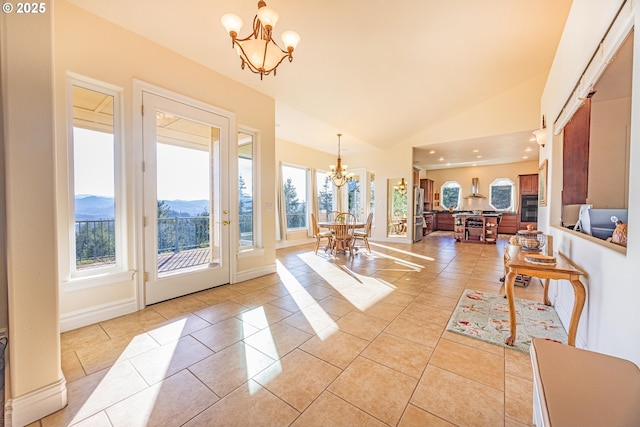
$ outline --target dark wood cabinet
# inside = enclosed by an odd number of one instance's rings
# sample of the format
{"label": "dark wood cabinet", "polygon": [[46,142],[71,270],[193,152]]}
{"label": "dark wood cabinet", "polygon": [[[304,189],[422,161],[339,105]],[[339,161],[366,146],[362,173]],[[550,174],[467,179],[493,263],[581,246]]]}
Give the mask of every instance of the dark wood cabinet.
{"label": "dark wood cabinet", "polygon": [[498,233],[503,234],[516,234],[518,227],[518,214],[502,214],[500,222],[498,228]]}
{"label": "dark wood cabinet", "polygon": [[424,219],[423,236],[425,236],[429,234],[435,230],[434,225],[435,227],[435,214],[431,213],[429,214],[425,214],[423,215]]}
{"label": "dark wood cabinet", "polygon": [[525,230],[530,224],[535,229],[537,229],[538,196],[538,174],[529,174],[527,175],[519,175],[519,188],[520,186],[518,225],[517,223],[518,230]]}
{"label": "dark wood cabinet", "polygon": [[529,174],[527,175],[519,175],[519,190],[521,195],[538,195],[538,174]]}
{"label": "dark wood cabinet", "polygon": [[434,181],[429,179],[420,179],[420,186],[424,191],[424,211],[430,211],[433,209],[434,205],[433,206],[434,190],[433,192]]}
{"label": "dark wood cabinet", "polygon": [[455,221],[454,230],[454,237],[457,242],[491,243],[495,244],[498,232],[498,216],[485,216],[457,214],[453,216]]}
{"label": "dark wood cabinet", "polygon": [[578,109],[564,129],[563,148],[563,181],[562,204],[586,204],[588,195],[589,160],[590,138],[590,134],[591,98],[587,96],[582,107]]}
{"label": "dark wood cabinet", "polygon": [[436,230],[450,231],[454,231],[454,218],[451,213],[440,213],[440,212],[435,215],[436,217]]}

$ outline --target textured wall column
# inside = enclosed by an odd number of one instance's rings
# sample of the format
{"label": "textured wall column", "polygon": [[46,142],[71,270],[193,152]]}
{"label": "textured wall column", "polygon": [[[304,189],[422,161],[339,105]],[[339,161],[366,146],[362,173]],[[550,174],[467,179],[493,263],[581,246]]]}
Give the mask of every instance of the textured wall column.
{"label": "textured wall column", "polygon": [[9,325],[9,363],[10,381],[6,409],[7,425],[25,425],[63,407],[66,403],[65,381],[61,371],[56,246],[55,215],[53,49],[53,0],[43,2],[38,13],[18,13],[18,3],[4,3],[13,5],[13,10],[4,9],[0,17],[3,112],[4,123],[6,211],[7,231],[6,236]]}

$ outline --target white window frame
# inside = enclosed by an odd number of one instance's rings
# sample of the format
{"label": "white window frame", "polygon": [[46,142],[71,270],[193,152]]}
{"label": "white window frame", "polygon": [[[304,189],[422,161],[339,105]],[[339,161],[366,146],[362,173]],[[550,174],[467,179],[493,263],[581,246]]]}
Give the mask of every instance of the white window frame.
{"label": "white window frame", "polygon": [[[261,192],[257,186],[259,181],[260,173],[260,142],[259,144],[260,135],[259,131],[245,126],[239,126],[238,133],[244,133],[252,136],[253,152],[253,166],[252,170],[253,178],[253,225],[254,241],[253,246],[245,246],[241,247],[239,243],[239,235],[237,236],[238,240],[238,254],[240,257],[261,255],[264,253],[262,243],[262,233],[261,201]],[[236,201],[236,215],[239,211],[239,200]],[[234,196],[237,196],[237,188]],[[239,179],[239,170],[238,175],[237,183]],[[238,156],[236,154],[236,162]]]}
{"label": "white window frame", "polygon": [[456,181],[445,181],[440,188],[440,194],[441,194],[440,198],[442,205],[446,210],[450,207],[448,206],[444,206],[444,189],[447,188],[457,187],[459,190],[458,194],[458,198],[456,206],[454,206],[455,211],[456,210],[460,209],[461,205],[462,197],[462,188],[460,184]]}
{"label": "white window frame", "polygon": [[[515,209],[515,183],[511,179],[507,178],[496,178],[489,186],[489,203],[491,207],[498,211],[509,212],[513,212]],[[500,209],[493,205],[492,200],[492,186],[505,186],[510,184],[511,188],[511,196],[510,203],[509,207],[504,209]]]}
{"label": "white window frame", "polygon": [[[365,221],[367,213],[367,173],[365,168],[355,168],[348,171],[357,177],[360,184],[360,193],[359,198],[360,212],[352,212],[359,221]],[[349,182],[343,185],[341,193],[343,211],[350,211],[348,202],[349,198]]]}
{"label": "white window frame", "polygon": [[[73,73],[67,73],[67,159],[66,157],[68,176],[67,190],[68,198],[68,229],[63,233],[68,235],[68,252],[60,256],[66,259],[68,271],[62,281],[64,287],[70,290],[76,288],[81,289],[120,282],[131,278],[132,273],[129,269],[128,262],[128,251],[126,203],[124,145],[123,124],[123,88]],[[75,167],[73,132],[74,127],[73,92],[73,86],[102,93],[113,97],[113,129],[114,151],[114,198],[115,210],[114,214],[115,226],[115,265],[103,268],[80,270],[76,269],[75,205],[74,165]]]}
{"label": "white window frame", "polygon": [[[310,204],[310,178],[310,171],[308,167],[293,164],[283,163],[280,169],[280,173],[282,174],[285,167],[291,168],[300,169],[305,171],[305,185],[303,189],[305,196],[305,202],[306,206],[305,213],[305,226],[301,227],[289,228],[287,223],[286,232],[293,232],[305,230],[309,230]],[[283,176],[282,182],[283,186],[286,182]],[[297,189],[299,193],[301,189]],[[283,192],[283,189],[279,190]]]}

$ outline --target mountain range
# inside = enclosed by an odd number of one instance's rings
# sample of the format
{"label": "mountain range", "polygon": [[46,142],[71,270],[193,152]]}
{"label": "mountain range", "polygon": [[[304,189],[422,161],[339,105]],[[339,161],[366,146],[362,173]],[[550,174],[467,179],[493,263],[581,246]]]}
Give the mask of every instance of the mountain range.
{"label": "mountain range", "polygon": [[[78,195],[75,199],[76,220],[87,220],[110,219],[114,219],[114,199],[111,197],[106,197],[90,195]],[[170,207],[169,216],[198,216],[204,212],[209,210],[209,200],[165,200],[164,202]]]}

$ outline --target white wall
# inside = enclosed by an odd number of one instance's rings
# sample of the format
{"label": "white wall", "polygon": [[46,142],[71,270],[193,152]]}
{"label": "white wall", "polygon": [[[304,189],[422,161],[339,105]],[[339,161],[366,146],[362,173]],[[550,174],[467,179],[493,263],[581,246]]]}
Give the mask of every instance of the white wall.
{"label": "white wall", "polygon": [[[578,329],[577,345],[596,351],[621,357],[640,365],[640,311],[636,308],[640,295],[637,261],[640,257],[640,227],[629,226],[629,245],[626,251],[613,249],[608,246],[554,226],[559,223],[562,184],[561,135],[548,139],[547,145],[541,152],[541,158],[549,158],[549,206],[539,209],[539,227],[553,234],[555,247],[567,256],[586,273],[582,280],[587,289],[587,298]],[[600,0],[573,0],[572,8],[542,98],[542,113],[548,117],[548,123],[553,123],[616,13],[622,1]],[[639,218],[640,201],[640,85],[634,84],[632,96],[631,147],[629,182],[629,218]],[[569,282],[553,282],[550,295],[564,323],[568,325],[573,302],[573,293]],[[634,45],[634,80],[640,82],[640,44],[636,38]],[[636,25],[638,23],[640,2],[634,4]]]}
{"label": "white wall", "polygon": [[[126,163],[128,262],[130,269],[140,273],[139,254],[142,249],[140,229],[140,214],[141,151],[142,145],[136,138],[134,116],[140,113],[134,109],[133,79],[137,79],[235,113],[237,124],[259,131],[259,168],[261,176],[259,189],[262,206],[275,206],[274,182],[275,172],[273,167],[275,152],[275,103],[273,99],[218,74],[146,39],[112,24],[66,2],[58,1],[55,15],[56,105],[57,123],[56,129],[57,169],[58,229],[64,230],[69,217],[68,206],[67,171],[67,123],[66,74],[71,72],[123,88],[124,126],[124,139]],[[102,317],[110,317],[132,309],[131,301],[135,300],[139,274],[131,278],[107,285],[82,289],[69,289],[63,284],[60,295],[61,315],[66,324],[77,326],[81,323],[102,320],[90,314],[98,311]],[[243,278],[272,271],[275,264],[275,209],[261,209],[263,251],[257,255],[237,258],[236,273]],[[64,254],[68,252],[67,240],[62,235],[58,242],[58,252]],[[60,272],[60,281],[64,283],[69,273],[63,268]]]}

